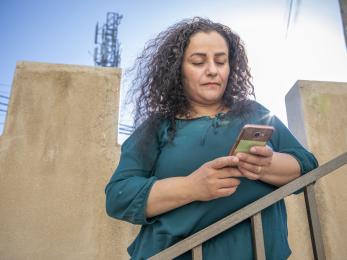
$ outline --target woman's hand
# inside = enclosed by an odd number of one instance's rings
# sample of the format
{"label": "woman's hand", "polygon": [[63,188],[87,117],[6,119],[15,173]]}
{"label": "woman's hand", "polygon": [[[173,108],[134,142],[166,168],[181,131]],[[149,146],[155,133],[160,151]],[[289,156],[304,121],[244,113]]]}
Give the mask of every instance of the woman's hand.
{"label": "woman's hand", "polygon": [[190,175],[182,177],[174,177],[157,180],[153,185],[148,196],[146,208],[146,217],[152,217],[161,214],[195,201],[207,201],[221,197],[229,196],[235,192],[240,182],[239,180],[232,177],[241,177],[242,175],[237,166],[239,161],[237,157],[233,156],[228,156],[215,159],[204,164]]}
{"label": "woman's hand", "polygon": [[244,177],[253,180],[259,180],[276,186],[280,186],[285,184],[300,176],[300,166],[298,162],[292,155],[284,153],[273,152],[271,148],[267,146],[266,147],[256,146],[251,148],[250,154],[240,153],[236,155],[239,159],[238,168]]}
{"label": "woman's hand", "polygon": [[243,176],[251,180],[261,180],[264,175],[271,165],[273,157],[273,152],[271,148],[267,146],[255,146],[251,148],[251,149],[249,154],[245,153],[239,153],[236,155],[239,160],[238,167]]}
{"label": "woman's hand", "polygon": [[207,201],[221,197],[229,196],[235,192],[237,188],[240,183],[239,179],[233,177],[242,177],[240,170],[236,167],[239,162],[238,158],[234,156],[227,156],[225,157],[221,157],[203,164],[202,166],[187,177],[191,185],[191,193],[193,197],[193,200],[203,201]]}

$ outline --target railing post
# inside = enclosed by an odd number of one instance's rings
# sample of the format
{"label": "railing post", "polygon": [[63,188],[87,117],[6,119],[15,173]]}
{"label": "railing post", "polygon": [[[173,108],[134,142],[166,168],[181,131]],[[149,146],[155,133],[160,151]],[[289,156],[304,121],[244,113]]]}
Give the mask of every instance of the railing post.
{"label": "railing post", "polygon": [[256,260],[266,260],[264,244],[264,240],[263,231],[262,225],[261,212],[259,212],[257,213],[251,217],[252,230],[253,234],[253,246]]}
{"label": "railing post", "polygon": [[314,183],[312,183],[305,187],[304,193],[305,197],[306,207],[307,212],[310,231],[311,238],[314,257],[314,259],[320,260],[324,260],[326,259],[325,254],[321,231],[319,218],[317,210],[315,196]]}
{"label": "railing post", "polygon": [[201,260],[203,259],[202,254],[202,244],[199,245],[192,249],[192,259],[195,260]]}

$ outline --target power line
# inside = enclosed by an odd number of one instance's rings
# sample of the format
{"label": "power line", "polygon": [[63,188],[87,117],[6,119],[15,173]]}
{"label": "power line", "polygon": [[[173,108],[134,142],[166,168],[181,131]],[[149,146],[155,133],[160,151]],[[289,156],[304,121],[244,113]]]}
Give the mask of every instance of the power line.
{"label": "power line", "polygon": [[118,134],[130,135],[133,133],[131,132],[117,131],[120,133]]}
{"label": "power line", "polygon": [[131,133],[127,133],[119,131],[119,134],[121,134],[129,136],[131,135]]}
{"label": "power line", "polygon": [[8,106],[8,104],[6,103],[0,102],[0,105]]}
{"label": "power line", "polygon": [[0,113],[1,112],[7,113],[7,110],[0,109]]}
{"label": "power line", "polygon": [[135,128],[134,126],[121,123],[119,123],[119,127],[118,128],[119,134],[130,135],[134,132]]}
{"label": "power line", "polygon": [[6,96],[0,94],[1,99],[2,98],[9,99],[9,98],[10,97]]}
{"label": "power line", "polygon": [[126,131],[131,132],[134,130],[132,129],[125,128],[123,127],[119,127],[119,130],[123,130]]}
{"label": "power line", "polygon": [[123,123],[119,123],[119,125],[126,128],[132,129],[136,128],[132,125],[128,125]]}

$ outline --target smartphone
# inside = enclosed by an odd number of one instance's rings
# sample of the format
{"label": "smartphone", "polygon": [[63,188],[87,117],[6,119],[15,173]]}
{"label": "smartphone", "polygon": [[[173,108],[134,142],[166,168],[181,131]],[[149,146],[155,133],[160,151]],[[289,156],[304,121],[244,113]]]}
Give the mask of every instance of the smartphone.
{"label": "smartphone", "polygon": [[229,154],[230,155],[234,155],[240,152],[245,153],[249,153],[252,146],[265,146],[268,140],[270,139],[273,132],[275,130],[274,127],[265,125],[261,125],[247,124],[242,129],[238,137]]}

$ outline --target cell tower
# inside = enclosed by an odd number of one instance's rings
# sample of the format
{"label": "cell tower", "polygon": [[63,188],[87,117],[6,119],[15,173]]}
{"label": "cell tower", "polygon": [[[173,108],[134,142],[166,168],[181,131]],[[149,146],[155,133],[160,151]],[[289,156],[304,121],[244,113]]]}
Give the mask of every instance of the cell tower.
{"label": "cell tower", "polygon": [[107,18],[106,23],[100,28],[98,23],[96,24],[95,35],[95,44],[97,45],[94,50],[94,59],[95,65],[99,66],[108,67],[118,67],[120,63],[120,44],[117,38],[118,32],[118,26],[123,16],[113,12],[107,12]]}

